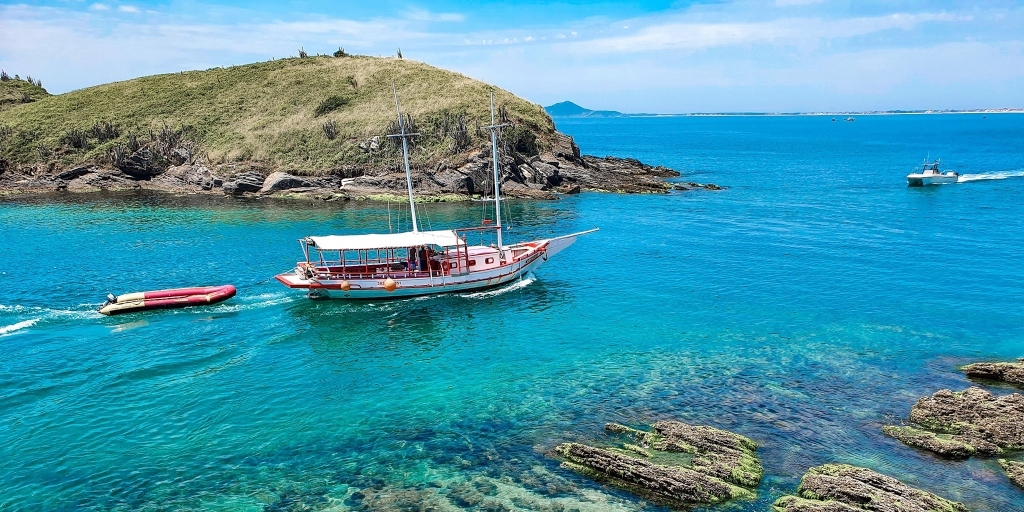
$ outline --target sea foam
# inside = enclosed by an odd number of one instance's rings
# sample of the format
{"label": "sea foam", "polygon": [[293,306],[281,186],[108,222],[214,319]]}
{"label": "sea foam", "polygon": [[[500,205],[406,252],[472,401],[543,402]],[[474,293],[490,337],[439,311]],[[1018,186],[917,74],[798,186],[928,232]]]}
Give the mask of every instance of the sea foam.
{"label": "sea foam", "polygon": [[31,327],[37,323],[41,318],[36,318],[23,321],[17,323],[2,327],[0,327],[0,336],[5,336],[27,328]]}
{"label": "sea foam", "polygon": [[985,180],[1000,180],[1017,177],[1024,177],[1024,169],[1018,169],[1020,170],[1006,171],[1000,171],[987,173],[969,174],[964,174],[959,177],[958,182],[960,183]]}

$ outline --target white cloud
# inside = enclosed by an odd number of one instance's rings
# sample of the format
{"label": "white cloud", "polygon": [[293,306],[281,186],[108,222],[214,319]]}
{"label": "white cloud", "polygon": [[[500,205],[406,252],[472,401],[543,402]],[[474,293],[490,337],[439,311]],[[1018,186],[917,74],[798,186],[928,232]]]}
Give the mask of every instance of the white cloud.
{"label": "white cloud", "polygon": [[99,3],[95,3],[91,5],[90,4],[89,9],[96,11],[104,11],[109,10],[109,6]]}
{"label": "white cloud", "polygon": [[406,11],[404,17],[407,19],[416,21],[437,22],[460,22],[464,21],[465,17],[462,13],[433,13],[425,9],[411,8]]}
{"label": "white cloud", "polygon": [[589,18],[531,25],[512,21],[483,30],[435,22],[465,18],[408,9],[393,16],[358,20],[308,15],[277,21],[261,19],[261,13],[246,11],[211,16],[207,11],[176,15],[165,12],[145,24],[133,16],[106,16],[95,7],[79,10],[0,4],[0,67],[41,78],[53,93],[143,75],[237,64],[293,55],[303,46],[308,53],[329,52],[341,45],[354,54],[391,55],[398,46],[409,57],[476,77],[546,105],[569,98],[595,108],[656,112],[763,110],[767,111],[1024,106],[1024,44],[1019,29],[1024,23],[1024,9],[889,13],[878,10],[860,17],[814,15],[821,5],[774,10],[775,0],[733,0],[738,3],[710,4],[634,19]]}
{"label": "white cloud", "polygon": [[131,5],[122,5],[118,7],[118,11],[129,13],[138,13],[139,11],[140,10],[136,7]]}
{"label": "white cloud", "polygon": [[672,22],[649,25],[632,35],[590,39],[573,44],[577,51],[591,53],[621,52],[625,53],[677,49],[695,50],[726,46],[735,46],[755,44],[785,44],[798,45],[816,42],[825,39],[834,39],[860,36],[893,29],[909,29],[926,22],[963,20],[968,18],[945,13],[923,13],[919,14],[894,14],[882,16],[832,20],[809,18],[787,18],[762,22],[742,23],[714,23]]}
{"label": "white cloud", "polygon": [[327,19],[307,21],[276,21],[230,25],[191,22],[167,17],[164,23],[140,23],[126,20],[102,18],[89,13],[16,5],[0,7],[0,65],[7,69],[17,69],[44,79],[49,90],[57,93],[96,84],[150,74],[237,64],[295,55],[302,46],[310,53],[333,51],[340,45],[352,52],[391,53],[396,45],[405,48],[427,38],[427,34],[414,29],[407,20],[373,20],[364,22],[340,19]]}

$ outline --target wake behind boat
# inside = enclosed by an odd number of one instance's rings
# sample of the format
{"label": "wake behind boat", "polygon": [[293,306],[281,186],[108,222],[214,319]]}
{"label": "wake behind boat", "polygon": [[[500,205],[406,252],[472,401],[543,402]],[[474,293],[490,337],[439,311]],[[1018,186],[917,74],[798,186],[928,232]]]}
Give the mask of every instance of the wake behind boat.
{"label": "wake behind boat", "polygon": [[[406,133],[396,90],[395,97],[400,133],[390,137],[401,138],[407,182],[412,228],[409,232],[379,234],[312,236],[300,239],[305,259],[298,263],[294,271],[274,276],[278,281],[290,288],[307,290],[309,298],[366,299],[397,298],[479,290],[502,285],[523,277],[538,268],[552,256],[567,248],[580,236],[597,230],[590,230],[547,239],[504,245],[503,239],[497,136],[503,126],[495,123],[494,100],[491,94],[491,130],[495,212],[495,225],[447,230],[419,231],[408,156],[408,138],[418,134]],[[497,243],[491,245],[468,245],[468,236],[494,234]]]}
{"label": "wake behind boat", "polygon": [[940,161],[937,159],[933,162],[928,164],[927,159],[922,165],[922,170],[918,173],[913,173],[907,176],[908,186],[915,187],[938,184],[955,183],[959,181],[960,176],[958,173],[950,171],[943,173],[939,170],[939,165]]}

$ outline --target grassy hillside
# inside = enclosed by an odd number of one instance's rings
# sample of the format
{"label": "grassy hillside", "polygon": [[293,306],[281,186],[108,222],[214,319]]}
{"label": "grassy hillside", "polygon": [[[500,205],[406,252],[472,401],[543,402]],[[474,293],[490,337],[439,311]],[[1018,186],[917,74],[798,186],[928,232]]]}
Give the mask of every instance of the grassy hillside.
{"label": "grassy hillside", "polygon": [[25,80],[6,77],[8,79],[0,79],[0,110],[22,104],[36,101],[50,96],[48,92],[40,86]]}
{"label": "grassy hillside", "polygon": [[[270,168],[305,174],[324,174],[347,166],[394,165],[393,151],[385,147],[375,152],[359,147],[371,137],[384,135],[396,118],[391,83],[396,84],[403,111],[409,113],[421,136],[413,153],[414,164],[426,165],[463,154],[470,148],[484,145],[486,134],[477,127],[488,123],[489,85],[452,72],[409,60],[360,56],[332,57],[324,56],[286,59],[232,67],[144,77],[37,99],[0,110],[0,158],[14,165],[57,169],[84,163],[108,163],[129,153],[171,131],[194,144],[188,147],[210,163],[259,162]],[[549,143],[555,127],[542,107],[495,88],[496,104],[505,108],[505,117],[516,125],[507,136],[528,152]],[[332,125],[336,134],[331,140],[324,125]]]}

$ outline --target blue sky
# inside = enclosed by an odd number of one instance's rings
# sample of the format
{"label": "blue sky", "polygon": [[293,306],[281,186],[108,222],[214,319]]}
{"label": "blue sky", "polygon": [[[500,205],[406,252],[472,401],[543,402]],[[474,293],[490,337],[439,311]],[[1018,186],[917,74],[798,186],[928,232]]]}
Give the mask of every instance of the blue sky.
{"label": "blue sky", "polygon": [[537,1],[431,2],[254,2],[59,0],[27,4],[0,1],[0,68],[39,79],[54,93],[150,74],[246,63],[296,54],[301,46],[309,53],[328,53],[343,45],[350,53],[391,56],[399,46],[405,56],[496,84],[541,105],[569,99],[590,108],[665,113],[744,111],[794,111],[1024,107],[1024,1],[727,0],[710,2],[541,2]]}

